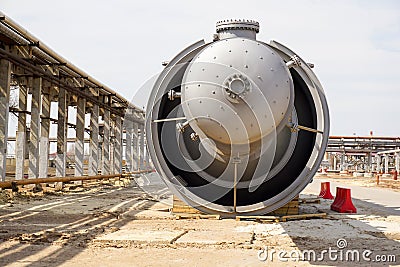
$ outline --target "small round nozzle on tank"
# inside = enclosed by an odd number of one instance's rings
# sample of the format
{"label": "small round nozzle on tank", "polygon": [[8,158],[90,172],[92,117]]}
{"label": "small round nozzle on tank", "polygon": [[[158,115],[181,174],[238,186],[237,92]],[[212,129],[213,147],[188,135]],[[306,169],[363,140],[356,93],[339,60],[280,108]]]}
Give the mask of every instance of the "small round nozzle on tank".
{"label": "small round nozzle on tank", "polygon": [[216,22],[216,31],[220,40],[228,38],[239,37],[247,38],[255,40],[256,39],[256,35],[259,31],[259,24],[257,21],[249,20],[233,19],[228,20],[224,20]]}

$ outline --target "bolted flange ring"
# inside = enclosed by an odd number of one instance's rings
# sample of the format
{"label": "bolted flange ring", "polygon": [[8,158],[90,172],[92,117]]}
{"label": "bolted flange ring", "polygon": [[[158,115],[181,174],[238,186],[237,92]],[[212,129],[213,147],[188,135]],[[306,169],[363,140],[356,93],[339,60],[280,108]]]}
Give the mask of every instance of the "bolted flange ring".
{"label": "bolted flange ring", "polygon": [[250,82],[248,78],[241,74],[233,74],[225,79],[224,84],[223,82],[223,87],[227,95],[229,100],[234,100],[233,102],[237,103],[237,98],[242,98],[246,96],[250,90],[250,86],[251,86]]}

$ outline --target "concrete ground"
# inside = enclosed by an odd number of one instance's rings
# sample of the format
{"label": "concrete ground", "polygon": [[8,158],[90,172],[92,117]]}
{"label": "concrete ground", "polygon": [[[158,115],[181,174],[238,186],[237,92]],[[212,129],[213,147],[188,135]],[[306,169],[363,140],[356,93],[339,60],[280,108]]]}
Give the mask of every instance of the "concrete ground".
{"label": "concrete ground", "polygon": [[[155,174],[152,174],[135,179],[140,187],[125,179],[115,185],[113,181],[93,184],[84,188],[77,187],[61,193],[53,192],[32,195],[19,193],[10,198],[8,190],[1,192],[0,217],[0,266],[189,266],[308,266],[312,265],[333,266],[400,265],[400,219],[399,208],[400,192],[387,188],[377,188],[356,180],[318,177],[305,189],[303,197],[315,196],[319,191],[320,181],[332,181],[332,194],[337,185],[351,188],[358,211],[356,215],[340,214],[329,210],[332,200],[323,200],[318,204],[305,204],[300,206],[302,213],[328,212],[328,218],[272,223],[259,223],[252,221],[237,221],[230,219],[191,219],[175,220],[168,210],[171,204],[171,196]],[[311,255],[309,260],[292,261],[299,252],[311,253],[315,252],[315,260]],[[346,261],[346,257],[351,260],[354,253],[358,253],[361,260]],[[376,261],[381,259],[392,260],[392,254],[396,261],[383,263]],[[330,255],[323,250],[330,250]],[[363,259],[362,254],[369,254]]]}

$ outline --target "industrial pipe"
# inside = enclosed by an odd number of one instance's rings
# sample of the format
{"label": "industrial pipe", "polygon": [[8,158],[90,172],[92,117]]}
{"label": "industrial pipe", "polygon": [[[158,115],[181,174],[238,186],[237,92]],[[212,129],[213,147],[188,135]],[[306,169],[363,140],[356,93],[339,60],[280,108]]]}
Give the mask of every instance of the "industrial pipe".
{"label": "industrial pipe", "polygon": [[[112,95],[114,95],[123,102],[130,108],[140,111],[141,109],[137,107],[128,101],[123,97],[117,93],[107,86],[101,83],[83,71],[78,68],[67,60],[59,55],[50,48],[29,32],[17,23],[0,11],[0,31],[7,35],[11,39],[23,45],[36,44],[32,49],[36,54],[40,54],[52,63],[53,59],[59,63],[61,63],[65,66],[60,66],[61,69],[68,68],[74,72],[80,77],[84,77],[90,82],[102,88]],[[9,25],[9,28],[3,25]]]}
{"label": "industrial pipe", "polygon": [[77,181],[94,180],[114,178],[119,178],[128,177],[133,174],[139,174],[151,172],[151,170],[142,170],[140,171],[133,171],[128,173],[120,174],[101,175],[91,176],[77,176],[57,177],[37,178],[33,179],[13,180],[6,181],[2,182],[0,182],[0,188],[6,189],[10,189],[16,186],[21,185],[37,184],[44,183],[66,182]]}
{"label": "industrial pipe", "polygon": [[78,88],[70,85],[64,81],[58,79],[56,80],[55,76],[44,70],[43,69],[28,62],[22,58],[16,56],[4,50],[0,49],[0,58],[3,58],[24,69],[33,74],[38,75],[42,78],[52,83],[57,82],[59,86],[79,96],[83,97],[88,100],[92,103],[122,117],[125,114],[117,109],[116,109],[109,105],[108,105],[86,93]]}
{"label": "industrial pipe", "polygon": [[399,140],[400,138],[400,137],[381,136],[330,136],[329,138],[333,140],[334,139],[358,139],[377,140]]}

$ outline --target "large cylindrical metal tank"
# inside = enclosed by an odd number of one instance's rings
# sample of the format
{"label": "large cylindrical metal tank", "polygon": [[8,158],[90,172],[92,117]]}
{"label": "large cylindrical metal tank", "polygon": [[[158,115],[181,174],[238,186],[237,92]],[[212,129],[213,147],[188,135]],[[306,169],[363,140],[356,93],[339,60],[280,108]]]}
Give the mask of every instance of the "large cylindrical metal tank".
{"label": "large cylindrical metal tank", "polygon": [[189,46],[168,62],[154,84],[147,107],[146,134],[148,149],[155,167],[173,193],[192,206],[204,212],[228,216],[265,214],[281,207],[297,196],[312,179],[322,160],[329,136],[329,117],[327,104],[322,86],[311,69],[312,65],[307,63],[287,47],[275,41],[267,43],[255,39],[260,27],[257,21],[246,20],[226,20],[217,22],[217,31],[212,42],[199,41]]}

